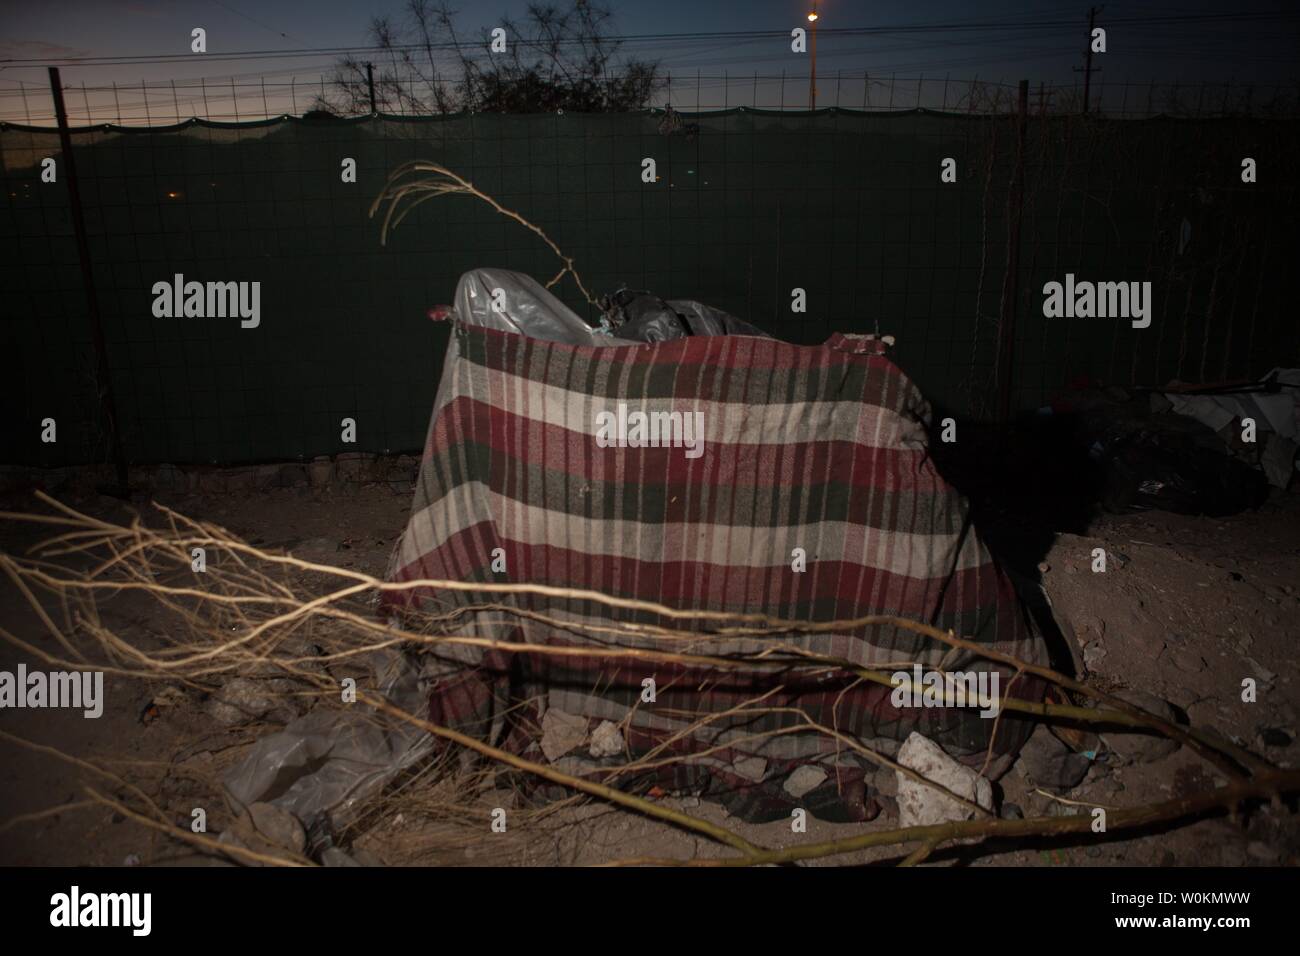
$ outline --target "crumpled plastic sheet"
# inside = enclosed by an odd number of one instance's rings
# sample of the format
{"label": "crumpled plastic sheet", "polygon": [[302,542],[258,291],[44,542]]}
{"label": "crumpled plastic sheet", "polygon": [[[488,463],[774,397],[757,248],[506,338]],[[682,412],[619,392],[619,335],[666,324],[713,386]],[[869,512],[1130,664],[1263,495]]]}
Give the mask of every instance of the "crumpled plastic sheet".
{"label": "crumpled plastic sheet", "polygon": [[625,345],[656,342],[689,336],[749,335],[767,337],[767,333],[729,313],[694,300],[662,300],[651,293],[622,290],[604,300],[612,308],[605,328],[593,328],[532,277],[518,272],[495,268],[480,268],[464,273],[458,283],[453,308],[459,322],[503,330],[545,340],[580,345]]}
{"label": "crumpled plastic sheet", "polygon": [[1288,485],[1294,472],[1297,449],[1300,445],[1300,369],[1275,368],[1260,381],[1275,380],[1280,388],[1275,392],[1262,391],[1219,394],[1164,393],[1174,412],[1197,420],[1218,433],[1235,420],[1250,418],[1254,420],[1265,445],[1259,463],[1271,485],[1284,488]]}
{"label": "crumpled plastic sheet", "polygon": [[453,306],[457,317],[463,323],[512,332],[543,340],[579,345],[627,345],[636,343],[614,337],[590,326],[537,281],[526,274],[498,268],[479,268],[464,273],[458,283]]}
{"label": "crumpled plastic sheet", "polygon": [[[378,792],[387,782],[430,752],[436,739],[420,728],[378,714],[372,707],[357,703],[340,710],[320,708],[287,724],[283,730],[259,740],[241,762],[228,770],[222,781],[228,798],[236,812],[260,801],[277,805],[294,814],[309,829],[327,814],[333,826],[345,822],[358,802]],[[428,688],[411,656],[389,649],[372,654],[377,692],[394,705],[418,718],[427,716]]]}

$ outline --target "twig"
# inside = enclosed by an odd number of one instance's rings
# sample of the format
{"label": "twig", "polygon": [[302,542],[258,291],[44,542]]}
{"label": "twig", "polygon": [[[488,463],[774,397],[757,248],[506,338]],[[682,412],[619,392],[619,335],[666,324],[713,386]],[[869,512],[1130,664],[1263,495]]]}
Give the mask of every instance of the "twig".
{"label": "twig", "polygon": [[[384,188],[372,203],[368,214],[372,219],[382,204],[389,203],[381,227],[381,244],[385,244],[389,231],[396,228],[416,206],[430,199],[448,195],[466,195],[475,197],[487,203],[498,213],[520,224],[540,237],[563,263],[563,268],[545,285],[548,289],[555,285],[566,272],[572,274],[585,299],[593,306],[600,307],[582,281],[570,257],[566,256],[544,231],[515,212],[502,206],[493,198],[475,187],[467,180],[448,169],[435,163],[417,160],[404,163],[391,173]],[[421,173],[432,175],[428,177],[401,182],[405,176]],[[405,199],[412,199],[399,213],[398,208]]]}

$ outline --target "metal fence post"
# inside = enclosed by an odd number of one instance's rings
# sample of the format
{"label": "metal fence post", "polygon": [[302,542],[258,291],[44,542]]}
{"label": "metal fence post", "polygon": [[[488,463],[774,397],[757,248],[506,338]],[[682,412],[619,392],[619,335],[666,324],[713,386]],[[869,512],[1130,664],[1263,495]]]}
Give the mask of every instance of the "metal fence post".
{"label": "metal fence post", "polygon": [[105,338],[91,261],[63,92],[58,67],[49,67],[49,75],[59,132],[64,169],[64,177],[68,187],[69,203],[98,366],[98,389],[115,465],[119,491],[124,492],[127,486],[127,465],[118,424]]}
{"label": "metal fence post", "polygon": [[1015,163],[1007,202],[1008,230],[1007,262],[1002,295],[1002,313],[999,325],[999,419],[1004,422],[1010,419],[1016,314],[1019,291],[1019,257],[1023,206],[1024,162],[1028,104],[1028,80],[1020,80],[1019,85]]}

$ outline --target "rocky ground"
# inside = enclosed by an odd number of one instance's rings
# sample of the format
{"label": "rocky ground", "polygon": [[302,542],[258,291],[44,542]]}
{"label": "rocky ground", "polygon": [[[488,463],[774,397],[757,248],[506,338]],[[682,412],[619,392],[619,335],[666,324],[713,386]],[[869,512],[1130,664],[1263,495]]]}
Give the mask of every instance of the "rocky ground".
{"label": "rocky ground", "polygon": [[[1217,730],[1281,766],[1295,766],[1299,702],[1300,494],[1279,494],[1260,510],[1223,520],[1156,513],[1098,517],[1081,533],[1048,534],[1035,571],[1088,682]],[[108,709],[98,721],[53,711],[3,711],[0,731],[105,763],[183,819],[189,806],[212,805],[213,831],[230,826],[285,833],[280,842],[300,839],[280,820],[229,821],[214,786],[215,777],[257,738],[307,705],[251,681],[216,695],[107,676]],[[409,511],[414,461],[355,457],[227,472],[160,469],[132,482],[183,513],[219,523],[252,542],[380,575]],[[591,803],[561,806],[497,835],[486,827],[490,811],[513,800],[486,782],[470,800],[472,811],[447,817],[418,786],[396,795],[354,835],[353,855],[393,864],[585,864],[620,858],[713,856],[721,852],[708,841],[625,811]],[[0,738],[0,862],[15,864],[161,865],[215,861],[86,797],[86,781],[111,794],[117,785],[76,765]],[[987,793],[1001,816],[1065,814],[1153,801],[1216,786],[1216,774],[1188,750],[1136,735],[1109,736],[1093,757],[1072,753],[1041,728],[1018,764]],[[1266,807],[1236,823],[1220,818],[1136,835],[1110,834],[955,847],[935,854],[931,865],[1277,865],[1300,860],[1300,835],[1294,815]],[[722,807],[693,798],[663,795],[662,802],[732,829],[770,848],[899,826],[900,795],[892,773],[876,777],[885,811],[871,824],[839,825],[808,818],[806,833],[795,834],[787,821],[755,826],[728,819]],[[143,494],[128,503],[98,495],[73,473],[58,482],[54,493],[93,514],[119,521],[148,507]],[[147,604],[122,599],[104,610],[114,627],[148,647],[165,641]],[[40,646],[42,626],[12,585],[0,583],[0,621],[7,632]],[[0,550],[20,554],[36,538],[30,528],[0,528]],[[814,863],[897,861],[899,850],[879,850]],[[2,496],[5,510],[32,509],[30,492],[15,488]],[[0,667],[12,669],[23,654],[7,642],[0,650]],[[252,721],[222,696],[259,711]],[[1254,682],[1255,700],[1243,701],[1243,681]]]}

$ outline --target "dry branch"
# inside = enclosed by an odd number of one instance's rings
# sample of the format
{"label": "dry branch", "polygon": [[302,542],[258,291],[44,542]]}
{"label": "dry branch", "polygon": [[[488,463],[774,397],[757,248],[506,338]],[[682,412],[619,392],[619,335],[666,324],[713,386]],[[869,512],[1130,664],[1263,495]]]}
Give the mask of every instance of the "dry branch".
{"label": "dry branch", "polygon": [[421,203],[440,196],[457,195],[473,196],[488,204],[498,213],[518,223],[541,238],[562,262],[562,269],[546,283],[546,288],[551,288],[567,273],[571,274],[586,300],[593,306],[600,307],[586,287],[574,266],[573,262],[541,228],[530,222],[517,212],[505,208],[494,199],[457,174],[436,163],[416,160],[405,163],[391,173],[383,190],[372,203],[368,215],[373,218],[382,205],[387,204],[381,227],[381,243],[385,244],[390,230],[394,229]]}
{"label": "dry branch", "polygon": [[[329,670],[383,649],[423,650],[447,644],[542,654],[644,659],[725,669],[770,667],[850,670],[862,679],[893,686],[888,671],[862,668],[784,643],[788,634],[851,632],[872,625],[889,625],[992,660],[1097,700],[1108,709],[1002,699],[1004,709],[1091,725],[1138,727],[1178,739],[1231,777],[1229,786],[1176,801],[1108,811],[1111,830],[1172,821],[1265,798],[1277,802],[1300,789],[1300,772],[1279,772],[1254,755],[1202,729],[1179,727],[1062,675],[918,622],[885,615],[830,622],[789,621],[762,615],[686,610],[579,589],[535,585],[426,580],[391,583],[360,572],[253,547],[225,530],[158,506],[159,527],[104,522],[40,494],[55,514],[0,516],[58,528],[58,533],[21,559],[0,554],[0,564],[68,656],[64,658],[0,629],[0,636],[50,664],[72,670],[103,670],[134,677],[208,687],[215,677],[272,670],[302,683],[323,699],[338,687]],[[938,827],[899,828],[828,843],[767,850],[720,826],[633,794],[521,757],[404,711],[385,698],[359,689],[357,699],[377,717],[403,722],[485,758],[491,766],[506,766],[706,837],[741,855],[700,865],[749,865],[797,861],[873,847],[920,843],[904,862],[918,864],[946,841],[968,837],[1049,835],[1087,830],[1086,817],[1002,821],[836,729],[820,725],[796,708],[771,708],[761,695],[737,708],[757,713],[773,709],[798,716],[798,726],[751,735],[756,738],[794,732],[818,734],[878,765],[911,777],[953,798],[984,818]],[[666,625],[611,621],[593,630],[609,641],[576,648],[463,633],[467,609],[419,615],[400,624],[376,620],[371,607],[378,594],[412,588],[586,600],[614,609],[649,612]],[[102,621],[99,604],[130,591],[153,599],[173,621],[171,645],[159,650],[143,649]],[[141,805],[128,816],[185,840],[155,801],[120,776],[74,756],[56,754],[125,787]],[[471,608],[503,612],[525,633],[533,623],[584,631],[575,624],[536,610],[486,601]],[[697,756],[665,756],[666,745],[606,774],[606,780]],[[772,643],[758,657],[706,652],[739,635]],[[210,561],[200,587],[190,569],[190,547],[207,547]],[[305,657],[286,643],[302,635],[319,645],[320,655]],[[695,714],[681,733],[691,733],[729,714]],[[64,608],[64,625],[45,612],[44,596]],[[619,637],[653,646],[619,646]]]}

